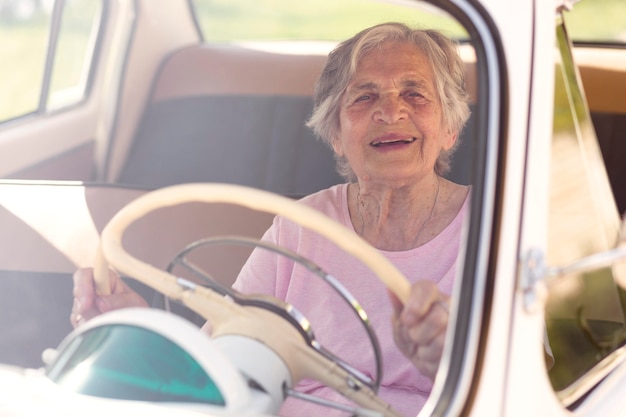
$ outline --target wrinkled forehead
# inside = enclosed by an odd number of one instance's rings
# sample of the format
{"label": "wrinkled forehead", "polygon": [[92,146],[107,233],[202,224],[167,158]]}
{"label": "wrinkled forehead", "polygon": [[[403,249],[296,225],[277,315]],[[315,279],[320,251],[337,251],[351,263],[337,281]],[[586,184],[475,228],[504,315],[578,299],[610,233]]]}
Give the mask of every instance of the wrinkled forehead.
{"label": "wrinkled forehead", "polygon": [[383,43],[378,47],[367,50],[361,55],[359,59],[354,61],[354,66],[344,89],[366,86],[371,89],[392,79],[397,86],[434,87],[436,82],[433,66],[422,48],[410,42],[396,42]]}
{"label": "wrinkled forehead", "polygon": [[420,45],[409,40],[402,40],[390,39],[377,43],[357,45],[351,54],[350,67],[350,73],[354,74],[363,61],[374,58],[383,59],[397,59],[401,56],[394,56],[395,51],[402,50],[403,58],[411,58],[416,56],[424,59],[428,61],[425,48]]}

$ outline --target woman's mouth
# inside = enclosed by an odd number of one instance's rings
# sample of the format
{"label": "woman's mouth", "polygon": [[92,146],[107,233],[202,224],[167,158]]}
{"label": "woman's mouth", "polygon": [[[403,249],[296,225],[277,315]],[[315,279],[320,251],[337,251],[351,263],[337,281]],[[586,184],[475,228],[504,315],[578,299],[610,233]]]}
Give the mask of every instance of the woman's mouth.
{"label": "woman's mouth", "polygon": [[408,138],[398,138],[394,139],[378,140],[371,142],[371,146],[378,147],[391,145],[402,144],[408,144],[412,143],[416,141],[416,137],[410,137]]}

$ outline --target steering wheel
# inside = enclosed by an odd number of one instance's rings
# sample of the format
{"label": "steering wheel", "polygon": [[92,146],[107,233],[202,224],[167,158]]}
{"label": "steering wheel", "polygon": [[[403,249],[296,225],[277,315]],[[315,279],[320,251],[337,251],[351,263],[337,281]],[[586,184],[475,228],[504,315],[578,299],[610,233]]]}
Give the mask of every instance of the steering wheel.
{"label": "steering wheel", "polygon": [[[94,275],[98,292],[102,294],[110,294],[108,274],[109,264],[120,272],[136,279],[188,307],[210,322],[212,326],[212,337],[216,339],[223,335],[241,335],[261,341],[277,353],[287,364],[294,384],[305,378],[315,379],[327,385],[362,407],[391,416],[399,416],[389,405],[378,398],[373,390],[347,369],[311,346],[311,340],[303,336],[301,327],[293,326],[293,320],[285,320],[285,316],[258,305],[241,305],[231,301],[212,289],[198,286],[135,258],[126,252],[121,244],[124,231],[136,220],[156,209],[190,202],[225,203],[235,204],[285,217],[327,238],[371,269],[377,276],[401,301],[406,302],[411,286],[404,276],[381,254],[355,234],[316,210],[285,197],[265,191],[237,185],[212,183],[170,186],[145,194],[121,209],[110,221],[102,232],[100,248],[94,267]],[[276,300],[268,304],[278,306],[281,302]]]}

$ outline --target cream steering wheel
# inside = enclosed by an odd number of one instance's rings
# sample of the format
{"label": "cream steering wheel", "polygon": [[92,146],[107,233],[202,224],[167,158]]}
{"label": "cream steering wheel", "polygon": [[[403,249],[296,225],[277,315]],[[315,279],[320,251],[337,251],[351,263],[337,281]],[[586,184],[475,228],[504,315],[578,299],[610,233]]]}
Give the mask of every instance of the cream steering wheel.
{"label": "cream steering wheel", "polygon": [[212,183],[170,186],[145,194],[127,205],[116,214],[103,230],[99,255],[94,268],[94,274],[99,294],[110,294],[108,272],[109,264],[121,273],[134,278],[189,307],[212,324],[214,338],[228,334],[240,334],[260,340],[280,355],[289,367],[294,383],[304,378],[314,378],[334,389],[361,406],[391,416],[399,415],[382,401],[367,387],[354,380],[348,373],[307,345],[298,331],[275,314],[258,308],[241,306],[204,287],[182,285],[176,276],[139,260],[127,253],[122,246],[122,235],[129,225],[146,214],[159,208],[191,202],[220,203],[235,204],[285,217],[329,239],[371,269],[379,278],[401,301],[406,302],[410,288],[409,282],[386,258],[362,239],[338,223],[315,210],[285,197],[265,191],[237,185]]}

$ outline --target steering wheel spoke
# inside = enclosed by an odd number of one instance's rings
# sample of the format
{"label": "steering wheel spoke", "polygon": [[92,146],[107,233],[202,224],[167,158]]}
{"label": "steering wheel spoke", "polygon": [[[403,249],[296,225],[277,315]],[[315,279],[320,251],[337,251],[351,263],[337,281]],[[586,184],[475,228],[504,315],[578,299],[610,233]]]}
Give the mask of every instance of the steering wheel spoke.
{"label": "steering wheel spoke", "polygon": [[[191,272],[211,289],[218,293],[229,297],[235,302],[243,306],[254,306],[264,308],[277,314],[289,322],[300,331],[307,344],[324,356],[337,364],[361,382],[371,388],[374,392],[378,392],[382,375],[382,356],[379,342],[366,313],[358,301],[345,287],[340,281],[327,273],[315,263],[293,251],[268,242],[241,236],[217,236],[199,240],[190,244],[178,253],[167,267],[167,271],[171,273],[178,264]],[[205,271],[186,258],[195,250],[210,245],[227,245],[237,244],[258,247],[282,255],[305,267],[315,276],[321,279],[334,289],[354,313],[365,330],[373,350],[375,361],[375,379],[369,377],[325,348],[316,340],[309,321],[296,307],[272,297],[257,294],[249,296],[222,285]]]}

